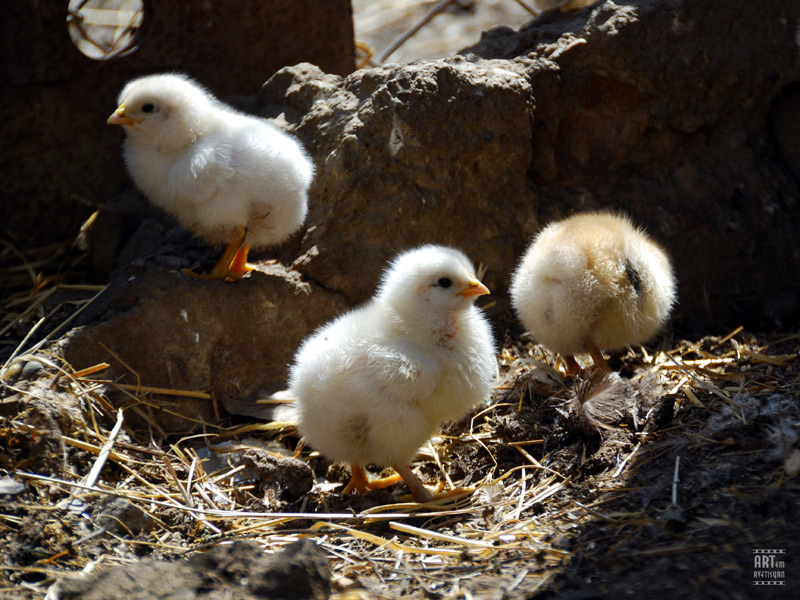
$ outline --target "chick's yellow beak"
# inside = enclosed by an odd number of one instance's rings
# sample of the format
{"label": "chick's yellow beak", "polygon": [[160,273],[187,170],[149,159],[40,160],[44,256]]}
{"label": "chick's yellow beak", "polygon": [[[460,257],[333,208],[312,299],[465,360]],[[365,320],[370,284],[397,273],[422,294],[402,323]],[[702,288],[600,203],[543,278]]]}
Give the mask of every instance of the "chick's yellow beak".
{"label": "chick's yellow beak", "polygon": [[134,126],[139,123],[139,120],[125,114],[125,104],[123,103],[111,114],[107,120],[107,124],[112,125],[129,125]]}
{"label": "chick's yellow beak", "polygon": [[457,294],[466,297],[470,297],[490,294],[490,290],[482,283],[474,277],[470,277],[468,285]]}

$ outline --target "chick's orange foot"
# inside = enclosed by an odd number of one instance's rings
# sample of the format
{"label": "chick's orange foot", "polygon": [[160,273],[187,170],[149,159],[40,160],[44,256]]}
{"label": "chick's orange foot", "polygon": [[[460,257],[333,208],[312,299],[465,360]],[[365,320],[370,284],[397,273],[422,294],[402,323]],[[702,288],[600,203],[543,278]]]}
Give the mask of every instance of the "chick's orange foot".
{"label": "chick's orange foot", "polygon": [[255,270],[255,266],[247,262],[249,250],[249,246],[243,245],[238,249],[231,262],[229,267],[229,271],[240,279],[244,276],[245,273]]}
{"label": "chick's orange foot", "polygon": [[352,464],[351,467],[351,477],[349,481],[342,491],[342,495],[347,495],[354,490],[358,491],[359,493],[363,495],[369,492],[368,482],[368,478],[364,469],[360,465]]}
{"label": "chick's orange foot", "polygon": [[565,374],[570,377],[588,377],[595,373],[601,374],[611,372],[611,370],[601,350],[595,343],[590,340],[586,343],[587,349],[593,361],[593,365],[585,369],[579,364],[573,355],[567,355],[563,357],[565,365]]}
{"label": "chick's orange foot", "polygon": [[351,464],[351,479],[342,491],[342,495],[346,495],[355,490],[363,495],[372,490],[380,489],[384,489],[402,481],[401,476],[397,474],[370,481],[364,468],[357,464]]}
{"label": "chick's orange foot", "polygon": [[593,360],[594,368],[600,372],[608,372],[611,370],[599,346],[590,340],[587,343],[587,348]]}
{"label": "chick's orange foot", "polygon": [[408,465],[404,465],[402,466],[395,466],[395,469],[405,482],[409,488],[413,497],[417,502],[422,503],[433,501],[435,497],[422,483],[416,476]]}
{"label": "chick's orange foot", "polygon": [[416,501],[422,503],[430,501],[434,499],[434,495],[429,492],[414,474],[409,466],[403,466],[395,467],[396,474],[374,480],[369,480],[365,470],[362,466],[355,464],[351,464],[352,475],[350,480],[342,491],[342,495],[346,495],[356,489],[362,495],[367,493],[372,490],[384,489],[391,486],[404,481],[411,491],[412,495]]}
{"label": "chick's orange foot", "polygon": [[199,274],[187,269],[183,272],[197,279],[204,280],[238,281],[248,272],[255,270],[255,267],[247,262],[249,250],[249,246],[243,243],[246,233],[243,229],[236,237],[229,242],[220,258],[209,274]]}

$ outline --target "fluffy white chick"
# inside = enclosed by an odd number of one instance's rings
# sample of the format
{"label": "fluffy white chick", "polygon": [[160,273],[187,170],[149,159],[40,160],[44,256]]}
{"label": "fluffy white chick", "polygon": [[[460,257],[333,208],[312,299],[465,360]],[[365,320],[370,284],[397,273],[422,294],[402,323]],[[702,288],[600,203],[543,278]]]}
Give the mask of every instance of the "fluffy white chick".
{"label": "fluffy white chick", "polygon": [[597,368],[609,370],[601,350],[613,350],[645,341],[654,335],[667,319],[676,300],[676,285],[670,261],[664,251],[626,217],[603,213],[584,213],[550,224],[537,235],[523,257],[512,278],[510,293],[516,311],[523,324],[537,341],[565,357],[569,373],[580,372],[574,354],[589,352]]}
{"label": "fluffy white chick", "polygon": [[424,502],[433,497],[408,466],[418,450],[443,422],[457,419],[488,397],[497,372],[494,341],[488,321],[474,302],[476,297],[490,292],[474,275],[472,265],[464,254],[451,248],[428,245],[401,254],[391,263],[374,298],[365,305],[335,319],[305,340],[298,352],[290,375],[290,388],[296,401],[300,432],[309,444],[333,460],[351,463],[353,476],[344,493],[356,489],[361,493],[396,482],[398,478],[369,482],[363,468],[367,463],[393,467],[406,483],[417,501]]}
{"label": "fluffy white chick", "polygon": [[226,246],[222,256],[209,275],[199,278],[237,280],[253,267],[247,264],[248,249],[275,245],[285,240],[303,224],[307,210],[307,192],[313,176],[313,164],[299,142],[261,118],[243,114],[217,100],[211,93],[186,76],[178,74],[157,74],[132,80],[123,89],[118,98],[119,107],[108,119],[108,124],[121,125],[125,131],[124,156],[127,167],[135,183],[153,203],[177,217],[182,225],[213,246]]}

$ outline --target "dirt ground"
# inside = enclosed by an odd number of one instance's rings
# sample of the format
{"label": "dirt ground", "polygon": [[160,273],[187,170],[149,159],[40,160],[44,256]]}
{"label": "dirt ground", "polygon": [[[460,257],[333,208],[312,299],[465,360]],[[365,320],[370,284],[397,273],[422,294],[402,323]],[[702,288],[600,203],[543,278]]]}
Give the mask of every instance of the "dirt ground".
{"label": "dirt ground", "polygon": [[[102,377],[102,370],[75,373],[45,346],[9,362],[6,333],[0,437],[3,565],[0,569],[0,590],[14,598],[55,598],[217,597],[256,598],[260,587],[235,576],[230,565],[256,560],[248,540],[275,557],[298,540],[312,540],[329,572],[307,561],[294,564],[290,580],[319,581],[319,587],[285,597],[387,598],[622,597],[791,597],[800,591],[800,577],[792,567],[800,550],[800,487],[798,334],[755,335],[745,331],[694,340],[665,337],[655,346],[635,349],[611,361],[619,375],[607,380],[567,380],[559,371],[558,359],[523,337],[511,320],[502,328],[501,381],[489,404],[444,431],[423,449],[415,466],[428,486],[462,491],[426,507],[409,502],[403,485],[363,497],[339,495],[348,472],[307,449],[293,459],[298,440],[293,426],[229,417],[182,435],[164,435],[153,420],[151,428],[130,427],[124,415],[157,414],[159,394],[123,389]],[[785,564],[781,568],[755,569],[757,550],[782,551],[767,555]],[[92,572],[87,578],[50,589],[59,576]],[[86,479],[103,455],[104,445],[111,449],[94,485]],[[191,596],[170,595],[177,581],[181,593],[194,586]],[[223,565],[213,578],[207,573],[210,563]]]}
{"label": "dirt ground", "polygon": [[[77,372],[48,344],[69,329],[69,318],[103,287],[83,284],[86,255],[71,242],[22,253],[0,248],[0,269],[6,281],[0,340],[0,596],[29,600],[64,598],[563,598],[800,598],[800,369],[797,331],[753,332],[721,325],[719,335],[683,331],[680,322],[646,347],[637,347],[611,361],[616,378],[571,380],[562,375],[559,359],[525,337],[510,314],[497,327],[502,378],[489,403],[441,432],[420,454],[414,466],[427,486],[457,491],[450,497],[422,507],[410,501],[403,485],[363,497],[340,495],[348,471],[306,448],[293,458],[299,440],[292,425],[227,416],[176,435],[160,431],[158,420],[166,391],[124,386],[104,378],[104,365]],[[369,37],[365,14],[356,2],[357,33],[381,55],[396,30]],[[408,45],[390,61],[437,55]],[[470,2],[449,10],[455,20],[469,14]]]}

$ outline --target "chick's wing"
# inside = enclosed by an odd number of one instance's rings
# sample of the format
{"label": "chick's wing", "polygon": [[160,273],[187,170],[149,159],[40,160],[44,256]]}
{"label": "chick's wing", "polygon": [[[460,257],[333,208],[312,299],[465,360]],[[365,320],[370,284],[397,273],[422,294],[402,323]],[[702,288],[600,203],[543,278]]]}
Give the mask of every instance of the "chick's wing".
{"label": "chick's wing", "polygon": [[429,396],[435,388],[440,374],[440,366],[433,356],[410,344],[398,340],[392,343],[372,346],[367,352],[367,368],[374,378],[377,386],[385,394],[394,398],[399,402],[408,402],[412,400]]}
{"label": "chick's wing", "polygon": [[233,152],[229,144],[221,143],[217,140],[209,139],[197,143],[178,158],[170,172],[169,182],[176,196],[192,198],[196,202],[202,202],[219,196],[221,190],[230,179],[234,177],[236,171],[233,161]]}

